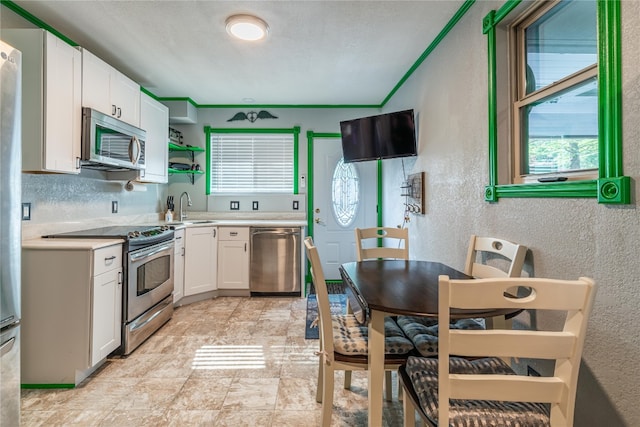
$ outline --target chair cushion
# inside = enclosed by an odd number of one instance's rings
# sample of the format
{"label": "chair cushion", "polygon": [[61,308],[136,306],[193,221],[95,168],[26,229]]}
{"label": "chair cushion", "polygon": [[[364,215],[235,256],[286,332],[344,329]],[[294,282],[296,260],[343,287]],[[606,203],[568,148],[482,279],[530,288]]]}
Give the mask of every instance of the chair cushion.
{"label": "chair cushion", "polygon": [[[438,323],[436,318],[432,318],[408,316],[398,316],[397,323],[407,337],[411,340],[415,347],[421,355],[426,357],[437,356],[438,352]],[[451,329],[485,329],[482,320],[474,319],[460,319],[449,325]]]}
{"label": "chair cushion", "polygon": [[[450,426],[457,427],[484,426],[515,427],[536,427],[549,426],[549,412],[546,405],[539,403],[450,399]],[[411,385],[416,393],[423,411],[436,426],[438,421],[438,360],[433,358],[408,357],[406,371],[411,380]],[[453,357],[449,359],[451,373],[498,374],[515,374],[513,370],[502,360],[498,358],[487,358],[471,360]]]}
{"label": "chair cushion", "polygon": [[[368,327],[360,324],[352,314],[332,316],[334,344],[334,350],[340,354],[351,355],[359,354],[364,355],[368,354]],[[408,354],[414,347],[410,340],[405,335],[392,318],[385,318],[385,354]]]}

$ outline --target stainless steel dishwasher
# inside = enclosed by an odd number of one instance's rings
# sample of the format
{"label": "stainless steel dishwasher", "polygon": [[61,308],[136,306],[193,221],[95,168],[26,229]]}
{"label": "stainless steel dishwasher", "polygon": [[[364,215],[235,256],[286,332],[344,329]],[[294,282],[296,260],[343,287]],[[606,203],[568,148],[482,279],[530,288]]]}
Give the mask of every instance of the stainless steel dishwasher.
{"label": "stainless steel dishwasher", "polygon": [[289,295],[300,294],[301,237],[301,227],[278,228],[270,227],[250,227],[250,290],[252,295],[289,294]]}

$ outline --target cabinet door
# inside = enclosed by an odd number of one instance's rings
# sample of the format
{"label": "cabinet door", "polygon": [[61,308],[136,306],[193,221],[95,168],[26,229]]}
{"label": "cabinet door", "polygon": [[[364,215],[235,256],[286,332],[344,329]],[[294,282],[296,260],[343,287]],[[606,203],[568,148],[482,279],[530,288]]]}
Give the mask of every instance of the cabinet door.
{"label": "cabinet door", "polygon": [[184,295],[184,281],[185,259],[185,250],[184,246],[185,238],[185,229],[180,230],[176,230],[175,233],[174,258],[174,286],[173,299],[174,303],[178,302]]}
{"label": "cabinet door", "polygon": [[188,227],[186,230],[185,255],[184,296],[194,295],[200,293],[217,289],[216,283],[217,249],[217,227]]}
{"label": "cabinet door", "polygon": [[81,136],[81,53],[77,50],[52,34],[47,32],[45,39],[45,76],[44,109],[45,113],[44,150],[44,170],[51,171],[73,173],[80,173],[79,165]]}
{"label": "cabinet door", "polygon": [[248,241],[220,241],[219,245],[218,274],[218,289],[249,289],[249,282],[248,278],[249,268],[249,264]]}
{"label": "cabinet door", "polygon": [[92,316],[91,361],[92,367],[121,345],[121,324],[122,320],[121,316],[122,304],[122,269],[118,268],[101,274],[94,277],[93,282],[92,309]]}
{"label": "cabinet door", "polygon": [[112,67],[108,64],[88,51],[84,49],[82,51],[82,106],[92,108],[108,115],[114,115],[116,111],[115,105],[111,103],[110,87],[111,71]]}
{"label": "cabinet door", "polygon": [[113,69],[111,77],[111,102],[116,105],[116,115],[115,117],[136,127],[140,127],[140,108],[141,104],[140,87],[138,84],[117,70]]}
{"label": "cabinet door", "polygon": [[168,107],[145,94],[141,94],[140,121],[140,127],[146,131],[145,154],[146,169],[140,172],[139,181],[157,183],[166,183],[168,180],[168,173],[167,169],[168,159],[168,130],[169,124]]}

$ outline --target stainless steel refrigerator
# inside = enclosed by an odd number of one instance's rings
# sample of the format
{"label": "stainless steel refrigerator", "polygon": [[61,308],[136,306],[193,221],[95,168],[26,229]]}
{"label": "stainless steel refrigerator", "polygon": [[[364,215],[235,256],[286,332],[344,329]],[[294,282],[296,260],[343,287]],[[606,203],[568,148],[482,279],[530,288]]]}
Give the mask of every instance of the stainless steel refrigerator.
{"label": "stainless steel refrigerator", "polygon": [[0,41],[0,225],[0,363],[0,426],[6,427],[18,426],[20,421],[20,343],[21,265],[20,261],[21,251],[21,95],[21,52]]}

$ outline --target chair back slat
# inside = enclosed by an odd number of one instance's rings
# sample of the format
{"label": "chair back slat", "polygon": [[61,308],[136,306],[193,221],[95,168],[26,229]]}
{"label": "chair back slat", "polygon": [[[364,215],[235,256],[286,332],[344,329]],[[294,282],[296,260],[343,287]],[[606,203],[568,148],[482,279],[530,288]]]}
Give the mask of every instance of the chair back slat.
{"label": "chair back slat", "polygon": [[[355,233],[356,251],[357,261],[362,261],[368,259],[387,258],[409,260],[409,242],[408,229],[404,228],[380,227],[374,227],[372,228],[356,228]],[[378,239],[382,239],[382,247],[378,247]]]}
{"label": "chair back slat", "polygon": [[[470,238],[464,272],[470,276],[478,278],[509,277],[520,277],[528,247],[505,240],[491,237],[479,237],[473,234]],[[498,256],[509,262],[508,268],[503,270],[495,266],[490,265],[485,262],[478,262],[478,255],[486,256],[489,255]]]}
{"label": "chair back slat", "polygon": [[[536,278],[508,278],[457,280],[450,280],[448,276],[439,276],[439,295],[438,418],[439,426],[449,426],[449,399],[460,399],[520,401],[551,403],[551,425],[573,425],[577,380],[586,331],[587,320],[595,298],[595,283],[591,279],[582,277],[577,280],[559,280]],[[452,331],[449,326],[450,308],[469,309],[521,309],[565,311],[566,317],[562,331],[529,331],[505,329]],[[451,355],[460,355],[490,357],[515,356],[525,358],[555,360],[555,367],[552,377],[531,377],[488,374],[450,374],[449,359]],[[518,298],[504,294],[506,290],[513,287],[531,288],[531,294]]]}
{"label": "chair back slat", "polygon": [[450,379],[451,392],[450,397],[454,399],[485,400],[490,400],[524,402],[557,403],[561,402],[566,387],[564,382],[556,378],[530,377],[514,375],[463,375],[451,374]]}
{"label": "chair back slat", "polygon": [[[450,302],[452,307],[464,309],[484,309],[497,308],[562,310],[566,311],[581,309],[590,294],[590,289],[584,287],[582,280],[572,281],[563,281],[562,293],[558,291],[558,280],[535,278],[497,278],[495,279],[456,280],[450,281]],[[509,297],[504,294],[514,287],[529,288],[531,291],[528,297]]]}
{"label": "chair back slat", "polygon": [[513,357],[519,358],[524,357],[539,359],[549,359],[568,358],[572,356],[576,343],[576,335],[569,333],[540,331],[484,330],[479,332],[463,330],[451,330],[450,353],[458,356],[471,357],[483,357],[489,354],[493,356],[504,358]]}

